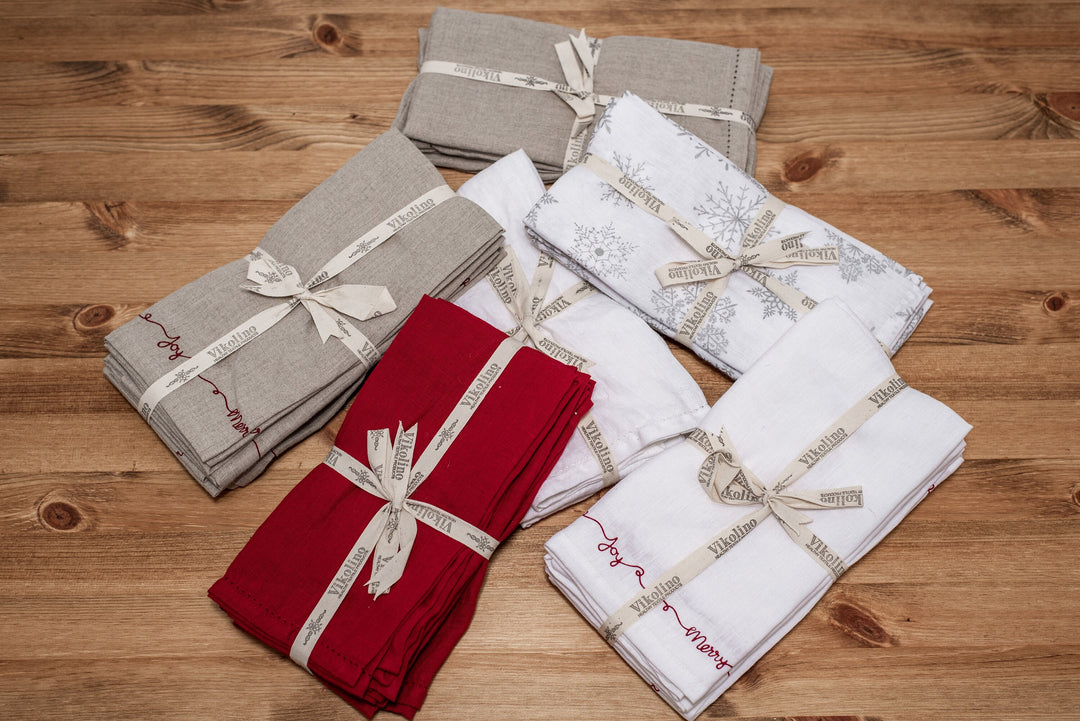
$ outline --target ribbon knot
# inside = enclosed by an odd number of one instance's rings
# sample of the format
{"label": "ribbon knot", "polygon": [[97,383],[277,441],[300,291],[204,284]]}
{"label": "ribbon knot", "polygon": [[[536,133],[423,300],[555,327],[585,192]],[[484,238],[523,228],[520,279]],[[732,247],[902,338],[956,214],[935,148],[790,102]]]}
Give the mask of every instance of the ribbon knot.
{"label": "ribbon knot", "polygon": [[802,475],[791,472],[771,487],[767,487],[741,460],[725,428],[721,428],[717,435],[697,428],[689,439],[707,453],[699,468],[698,480],[709,497],[714,501],[731,505],[748,505],[761,504],[762,508],[739,522],[743,523],[753,519],[756,525],[769,515],[774,515],[790,538],[837,578],[846,568],[839,555],[832,551],[826,543],[809,530],[812,520],[803,510],[862,507],[862,486],[814,490],[806,492],[788,491],[787,487]]}
{"label": "ribbon knot", "polygon": [[298,273],[294,267],[276,260],[265,251],[257,250],[248,255],[249,264],[246,283],[240,284],[243,289],[268,297],[291,299],[305,307],[311,316],[324,343],[331,337],[343,338],[351,334],[352,327],[341,314],[363,321],[394,310],[396,306],[386,286],[352,285],[340,285],[332,288],[311,290],[330,277],[326,274],[318,274],[305,285],[300,282]]}
{"label": "ribbon knot", "polygon": [[596,106],[606,104],[605,100],[594,92],[594,73],[600,44],[600,40],[590,40],[582,29],[577,36],[570,35],[568,40],[555,44],[555,50],[565,77],[565,86],[556,87],[555,93],[567,103],[575,112],[576,120],[571,132],[571,139],[578,137],[595,119]]}

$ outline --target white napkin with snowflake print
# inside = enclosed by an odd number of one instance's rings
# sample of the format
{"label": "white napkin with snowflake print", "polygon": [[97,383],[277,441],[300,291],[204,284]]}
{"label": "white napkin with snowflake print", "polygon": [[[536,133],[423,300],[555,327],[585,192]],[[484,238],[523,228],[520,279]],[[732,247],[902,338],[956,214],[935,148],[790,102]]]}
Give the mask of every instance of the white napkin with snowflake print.
{"label": "white napkin with snowflake print", "polygon": [[[635,315],[601,293],[595,291],[541,324],[541,329],[561,345],[593,361],[588,371],[595,381],[592,414],[609,445],[620,475],[628,472],[677,441],[700,420],[709,407],[700,388],[672,354],[665,342]],[[483,208],[506,229],[505,244],[515,253],[531,283],[540,253],[526,236],[522,218],[544,193],[544,186],[530,158],[520,150],[500,160],[462,185],[458,193]],[[527,526],[600,490],[605,484],[597,461],[580,433],[576,433],[538,493],[521,524]],[[477,282],[455,303],[502,330],[509,330],[517,324],[486,278]],[[565,268],[556,264],[544,304],[582,281]]]}
{"label": "white napkin with snowflake print", "polygon": [[[833,583],[833,576],[786,534],[775,516],[769,515],[724,554],[625,629],[613,648],[684,718],[693,719],[712,703],[810,611]],[[700,486],[697,473],[706,455],[689,441],[665,451],[622,480],[584,515],[546,542],[548,576],[592,626],[598,627],[621,605],[651,591],[658,579],[693,551],[761,505],[730,505],[714,501]],[[773,488],[785,467],[858,401],[896,372],[873,337],[842,302],[828,299],[806,315],[718,400],[700,426],[715,434],[724,428],[743,464],[758,476],[765,488]],[[811,532],[819,536],[850,566],[882,540],[930,491],[960,465],[969,425],[946,405],[912,388],[900,387],[880,409],[787,488],[788,493],[861,486],[864,505],[805,511]]]}
{"label": "white napkin with snowflake print", "polygon": [[[702,287],[703,282],[662,287],[654,272],[665,263],[703,260],[693,248],[662,221],[632,203],[586,167],[574,167],[551,187],[545,204],[539,205],[526,223],[535,241],[619,302],[637,310],[657,330],[672,339]],[[741,239],[768,195],[767,190],[714,149],[628,92],[606,109],[589,144],[589,152],[613,165],[719,244],[730,255],[737,255]],[[764,241],[806,230],[802,243],[808,247],[838,246],[838,265],[803,265],[764,270],[818,302],[834,297],[842,299],[885,346],[895,353],[915,328],[930,305],[930,289],[919,276],[869,246],[790,204],[781,211]],[[797,311],[738,269],[689,347],[703,359],[735,378],[747,370],[798,318]]]}

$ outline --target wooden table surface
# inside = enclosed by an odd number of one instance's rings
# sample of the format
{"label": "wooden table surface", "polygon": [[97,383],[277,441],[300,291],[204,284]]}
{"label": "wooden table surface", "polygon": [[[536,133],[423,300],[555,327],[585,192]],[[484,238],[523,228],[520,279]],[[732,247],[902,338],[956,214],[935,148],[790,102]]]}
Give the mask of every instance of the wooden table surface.
{"label": "wooden table surface", "polygon": [[[357,713],[285,658],[235,629],[205,594],[259,523],[329,448],[342,416],[281,458],[253,485],[213,501],[195,484],[102,374],[103,336],[185,282],[246,253],[282,213],[388,125],[415,69],[416,35],[435,5],[420,1],[304,0],[0,0],[0,716],[7,718],[166,719],[359,718]],[[586,0],[489,1],[464,5],[586,28],[594,35],[649,34],[759,48],[776,73],[759,140],[758,177],[771,191],[869,243],[927,278],[937,303],[894,362],[909,383],[947,403],[973,424],[965,464],[836,585],[801,623],[705,713],[705,717],[837,716],[882,719],[1080,719],[1080,7],[1080,2],[755,0],[603,3]],[[674,719],[678,718],[603,642],[544,578],[541,544],[589,508],[586,501],[512,537],[494,559],[472,626],[436,679],[419,719]],[[676,353],[714,401],[731,382],[680,349]],[[523,612],[536,632],[521,634]],[[446,172],[453,188],[467,176]]]}

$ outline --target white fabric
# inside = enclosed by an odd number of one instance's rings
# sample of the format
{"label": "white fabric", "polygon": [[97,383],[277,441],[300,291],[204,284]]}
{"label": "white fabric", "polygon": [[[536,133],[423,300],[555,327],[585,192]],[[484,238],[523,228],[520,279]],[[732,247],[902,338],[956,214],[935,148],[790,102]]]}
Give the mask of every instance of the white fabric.
{"label": "white fabric", "polygon": [[[625,474],[672,443],[694,427],[708,409],[704,395],[687,371],[677,362],[664,341],[639,318],[597,291],[540,325],[556,342],[596,362],[588,371],[595,380],[592,413],[610,445],[620,472]],[[519,151],[503,158],[465,183],[458,192],[484,209],[506,229],[505,242],[517,255],[531,282],[540,252],[526,237],[522,219],[545,190],[529,156]],[[602,488],[600,468],[580,434],[575,434],[538,494],[522,523],[526,526],[587,497]],[[504,331],[517,325],[485,277],[458,299],[456,304]],[[545,304],[582,279],[556,263]]]}
{"label": "white fabric", "polygon": [[[620,303],[637,309],[658,331],[672,338],[703,284],[695,283],[662,288],[653,272],[668,262],[701,260],[700,256],[662,221],[633,205],[588,169],[576,166],[557,181],[526,222],[535,240]],[[738,243],[768,194],[764,188],[714,149],[628,92],[609,106],[599,121],[588,151],[611,164],[714,239],[731,255],[738,255]],[[928,310],[930,289],[918,276],[872,248],[790,204],[777,219],[766,239],[809,230],[802,243],[809,247],[839,245],[840,265],[799,265],[783,270],[766,270],[819,302],[831,297],[842,298],[883,344],[896,351]],[[692,350],[709,363],[737,378],[798,318],[794,311],[745,274],[738,270],[730,276],[727,289],[693,343]]]}
{"label": "white fabric", "polygon": [[[697,716],[813,608],[831,584],[831,576],[785,534],[775,517],[768,517],[729,552],[667,599],[675,613],[659,605],[627,629],[614,645],[619,654],[687,720]],[[545,545],[548,576],[594,627],[693,550],[754,508],[712,502],[697,482],[697,470],[705,455],[686,441],[650,460]],[[719,399],[700,426],[713,432],[725,427],[744,462],[768,487],[803,448],[867,392],[894,372],[879,345],[844,304],[832,299],[812,310]],[[851,565],[872,548],[940,482],[959,465],[969,425],[944,404],[907,387],[791,487],[791,491],[862,485],[865,507],[808,511],[812,529]],[[732,666],[720,669],[696,646],[707,642]],[[706,637],[695,644],[685,629],[693,627]],[[633,566],[644,569],[640,585]]]}

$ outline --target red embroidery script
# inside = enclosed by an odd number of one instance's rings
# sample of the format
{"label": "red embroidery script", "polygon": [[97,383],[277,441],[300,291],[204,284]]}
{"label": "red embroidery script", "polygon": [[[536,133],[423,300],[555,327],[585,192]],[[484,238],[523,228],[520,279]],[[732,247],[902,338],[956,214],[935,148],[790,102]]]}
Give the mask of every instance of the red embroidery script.
{"label": "red embroidery script", "polygon": [[[733,665],[725,659],[721,653],[709,643],[706,635],[695,627],[686,625],[682,620],[675,607],[664,601],[661,610],[671,613],[676,621],[683,630],[685,635],[696,648],[714,663],[717,670],[731,669]],[[633,569],[637,580],[642,589],[646,588],[641,578],[645,575],[645,570],[640,566],[626,562],[617,547],[618,537],[610,537],[601,522],[586,513],[583,518],[588,518],[598,526],[606,542],[597,544],[597,551],[608,554],[613,558],[609,562],[609,566],[614,567],[623,565]],[[730,670],[728,670],[726,675],[730,675]]]}
{"label": "red embroidery script", "polygon": [[[225,393],[213,382],[199,373],[198,378],[211,386],[213,395],[220,396],[225,406],[227,422],[244,437],[250,435],[254,436],[261,432],[259,428],[251,429],[244,421],[242,413],[238,409],[231,406]],[[166,349],[170,352],[169,361],[181,358],[191,358],[184,354],[179,344],[180,335],[172,336],[162,324],[152,318],[152,314],[148,312],[138,316],[138,317],[159,327],[166,339],[157,342],[157,347]],[[252,442],[260,459],[261,453],[257,441],[253,438]],[[177,455],[182,455],[181,451],[176,451]]]}

